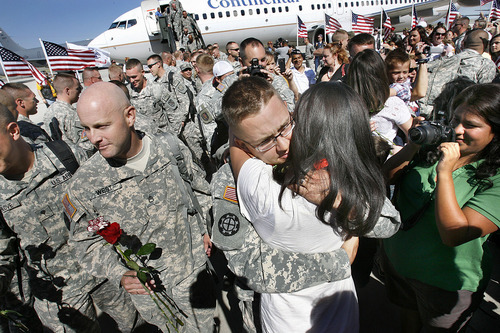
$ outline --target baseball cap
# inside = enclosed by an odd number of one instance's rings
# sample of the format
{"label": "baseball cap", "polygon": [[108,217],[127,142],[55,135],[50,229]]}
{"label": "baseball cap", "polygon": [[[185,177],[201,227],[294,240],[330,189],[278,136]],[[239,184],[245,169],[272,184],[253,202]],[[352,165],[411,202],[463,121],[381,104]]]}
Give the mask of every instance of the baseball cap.
{"label": "baseball cap", "polygon": [[215,77],[219,77],[228,73],[234,71],[234,69],[232,65],[229,62],[225,61],[220,61],[216,63],[213,68],[213,73]]}

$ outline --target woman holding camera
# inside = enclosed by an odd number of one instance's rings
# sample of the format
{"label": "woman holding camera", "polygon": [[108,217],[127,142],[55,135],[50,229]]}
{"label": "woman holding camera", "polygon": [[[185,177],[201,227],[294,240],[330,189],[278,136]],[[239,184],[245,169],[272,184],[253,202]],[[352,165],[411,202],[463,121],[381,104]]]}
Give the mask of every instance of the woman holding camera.
{"label": "woman holding camera", "polygon": [[500,227],[500,173],[500,86],[495,84],[481,84],[466,88],[453,102],[454,113],[451,124],[456,134],[455,142],[444,142],[439,145],[440,158],[436,164],[414,158],[419,149],[416,144],[410,143],[384,165],[391,181],[400,177],[395,197],[405,227],[392,237],[384,241],[386,283],[389,299],[402,307],[403,332],[419,332],[423,326],[428,331],[446,331],[455,332],[463,329],[480,303],[489,278],[490,266],[488,251],[485,242],[489,235]]}

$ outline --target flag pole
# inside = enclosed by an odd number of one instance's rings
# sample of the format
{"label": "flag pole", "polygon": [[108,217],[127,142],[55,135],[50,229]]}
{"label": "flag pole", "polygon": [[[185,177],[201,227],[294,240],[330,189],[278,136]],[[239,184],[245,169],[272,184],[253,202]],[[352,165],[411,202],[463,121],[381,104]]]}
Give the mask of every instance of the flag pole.
{"label": "flag pole", "polygon": [[45,47],[42,40],[41,39],[40,37],[39,40],[46,60],[52,77],[54,76],[50,63],[48,57]]}
{"label": "flag pole", "polygon": [[299,38],[298,34],[299,32],[299,28],[298,24],[299,24],[298,22],[299,16],[297,15],[296,25],[297,29],[296,28],[297,32],[297,37],[296,35],[297,41],[297,48],[299,45]]}
{"label": "flag pole", "polygon": [[0,63],[3,70],[3,71],[8,83],[10,82],[10,81],[4,66],[3,61],[0,56]]}
{"label": "flag pole", "polygon": [[446,29],[449,30],[450,28],[450,18],[451,6],[452,0],[449,1],[448,11],[446,17]]}
{"label": "flag pole", "polygon": [[379,34],[380,46],[379,50],[381,50],[383,47],[382,30],[383,32],[383,8],[381,5],[380,18],[380,23]]}

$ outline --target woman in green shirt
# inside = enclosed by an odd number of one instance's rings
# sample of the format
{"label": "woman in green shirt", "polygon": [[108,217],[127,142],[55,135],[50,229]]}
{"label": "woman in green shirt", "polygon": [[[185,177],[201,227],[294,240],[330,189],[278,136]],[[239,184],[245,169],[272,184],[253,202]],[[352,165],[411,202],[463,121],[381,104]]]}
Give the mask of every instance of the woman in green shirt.
{"label": "woman in green shirt", "polygon": [[[387,287],[390,299],[402,307],[402,323],[404,332],[419,332],[423,326],[428,331],[445,331],[456,332],[465,327],[474,310],[478,307],[489,279],[490,263],[485,242],[489,234],[497,230],[500,225],[500,175],[498,171],[500,164],[500,85],[492,84],[472,85],[453,100],[453,118],[451,122],[456,134],[456,142],[444,142],[439,145],[440,159],[435,163],[427,163],[414,158],[420,147],[414,143],[410,143],[386,163],[385,168],[392,182],[399,181],[399,190],[396,197],[402,220],[416,222],[413,227],[405,231],[401,230],[385,242]],[[411,166],[402,172],[413,158]]]}

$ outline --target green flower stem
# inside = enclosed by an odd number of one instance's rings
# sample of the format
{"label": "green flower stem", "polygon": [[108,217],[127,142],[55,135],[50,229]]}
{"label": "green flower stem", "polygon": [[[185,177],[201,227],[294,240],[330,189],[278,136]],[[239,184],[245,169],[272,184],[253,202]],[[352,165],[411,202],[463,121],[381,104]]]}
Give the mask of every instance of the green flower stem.
{"label": "green flower stem", "polygon": [[[157,295],[156,291],[152,291],[148,288],[144,282],[139,279],[141,284],[150,297],[155,303],[158,308],[171,326],[174,327],[175,331],[178,332],[178,330],[171,318],[167,315],[159,302],[161,302],[163,305],[174,318],[177,323],[183,326],[184,324],[172,311],[168,305]],[[124,252],[121,248],[120,244],[113,244],[115,248],[116,248],[118,252],[126,262],[127,264],[132,263],[131,267],[134,271],[139,272],[138,264],[128,256]],[[167,325],[167,329],[170,331]]]}

